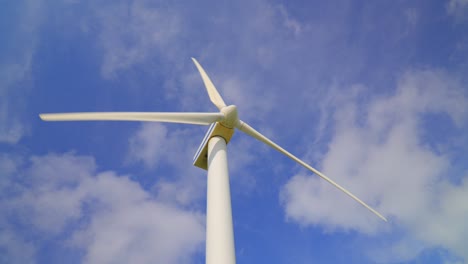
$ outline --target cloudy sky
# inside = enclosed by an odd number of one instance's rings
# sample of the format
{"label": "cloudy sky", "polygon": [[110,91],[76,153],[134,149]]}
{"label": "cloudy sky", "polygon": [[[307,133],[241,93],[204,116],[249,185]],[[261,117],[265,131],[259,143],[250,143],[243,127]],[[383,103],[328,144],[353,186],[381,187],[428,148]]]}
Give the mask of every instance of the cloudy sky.
{"label": "cloudy sky", "polygon": [[241,118],[294,154],[319,169],[375,208],[390,220],[386,223],[308,171],[266,146],[238,132],[228,146],[237,261],[241,263],[466,263],[468,259],[468,0],[430,1],[170,1],[148,0],[87,1],[73,0],[20,0],[2,2],[0,10],[0,210],[0,263],[204,263],[206,196],[206,172],[192,166],[192,158],[208,127],[201,126],[130,122],[83,122],[47,123],[39,120],[38,113],[89,111],[217,111],[209,100],[200,77],[190,58],[195,57],[203,65],[227,103],[237,105]]}

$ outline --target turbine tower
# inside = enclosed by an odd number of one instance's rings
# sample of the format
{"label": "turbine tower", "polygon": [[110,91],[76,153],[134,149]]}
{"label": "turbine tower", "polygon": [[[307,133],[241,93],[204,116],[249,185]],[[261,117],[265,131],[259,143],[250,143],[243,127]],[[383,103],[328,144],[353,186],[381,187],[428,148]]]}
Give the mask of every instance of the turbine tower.
{"label": "turbine tower", "polygon": [[221,263],[228,264],[235,263],[235,253],[229,180],[226,146],[236,129],[264,143],[288,157],[314,173],[346,194],[383,220],[387,221],[385,217],[347,190],[320,172],[281,147],[238,118],[238,113],[235,105],[227,106],[203,68],[196,59],[192,58],[202,78],[211,101],[219,110],[219,112],[205,113],[184,112],[180,113],[154,112],[99,112],[77,113],[57,113],[39,114],[40,118],[45,121],[82,121],[97,120],[166,122],[203,125],[211,125],[194,157],[194,165],[208,171],[207,196],[206,259],[206,264],[217,264]]}

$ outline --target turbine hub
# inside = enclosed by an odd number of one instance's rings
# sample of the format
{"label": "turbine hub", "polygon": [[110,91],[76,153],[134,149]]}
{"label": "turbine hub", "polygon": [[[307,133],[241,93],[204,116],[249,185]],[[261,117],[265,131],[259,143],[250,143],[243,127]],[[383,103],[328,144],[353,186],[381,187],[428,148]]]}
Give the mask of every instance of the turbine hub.
{"label": "turbine hub", "polygon": [[225,107],[223,107],[220,112],[224,114],[224,118],[220,123],[224,126],[231,129],[235,127],[239,121],[238,116],[237,107],[234,105],[230,105]]}

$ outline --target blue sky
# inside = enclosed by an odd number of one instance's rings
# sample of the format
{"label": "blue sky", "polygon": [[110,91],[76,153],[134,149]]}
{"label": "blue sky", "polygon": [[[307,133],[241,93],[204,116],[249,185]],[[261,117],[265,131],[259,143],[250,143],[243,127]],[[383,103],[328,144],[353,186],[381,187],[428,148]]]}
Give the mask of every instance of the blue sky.
{"label": "blue sky", "polygon": [[292,161],[246,135],[236,133],[228,147],[237,259],[238,263],[463,263],[468,261],[468,164],[466,158],[468,154],[468,1],[164,1],[142,0],[92,1],[66,0],[60,1],[20,0],[3,2],[0,14],[0,249],[0,263],[204,263],[206,192],[206,172],[191,165],[192,158],[207,128],[202,126],[129,122],[85,122],[47,123],[39,120],[38,113],[89,111],[215,111],[190,56],[200,61],[227,103],[237,105],[240,117],[285,148],[332,178],[389,218],[386,224],[350,199]]}

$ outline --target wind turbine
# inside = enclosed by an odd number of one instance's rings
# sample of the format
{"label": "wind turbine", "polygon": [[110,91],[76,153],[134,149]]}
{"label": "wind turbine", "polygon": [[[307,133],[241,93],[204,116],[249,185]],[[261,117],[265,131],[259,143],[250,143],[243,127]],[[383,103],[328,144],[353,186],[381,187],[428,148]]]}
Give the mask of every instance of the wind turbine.
{"label": "wind turbine", "polygon": [[157,112],[99,112],[77,113],[55,113],[39,114],[40,118],[45,121],[74,121],[97,120],[166,122],[203,125],[211,125],[194,157],[194,165],[207,170],[208,174],[207,193],[207,219],[206,242],[206,263],[210,264],[227,263],[235,263],[235,254],[231,204],[226,146],[236,129],[264,143],[295,161],[307,169],[311,171],[343,192],[383,220],[387,221],[385,217],[347,190],[320,172],[281,147],[238,118],[238,113],[235,105],[227,106],[203,68],[196,59],[192,58],[202,78],[212,103],[218,108],[220,112],[204,113],[185,112],[179,113]]}

